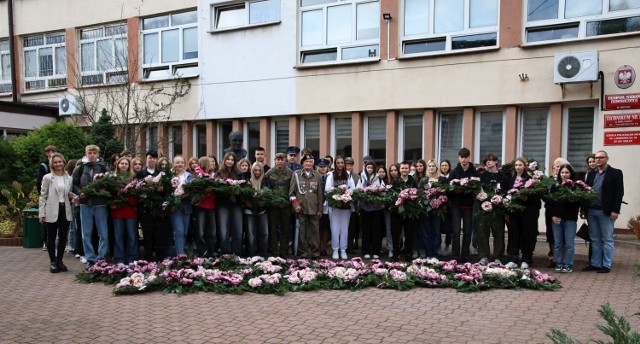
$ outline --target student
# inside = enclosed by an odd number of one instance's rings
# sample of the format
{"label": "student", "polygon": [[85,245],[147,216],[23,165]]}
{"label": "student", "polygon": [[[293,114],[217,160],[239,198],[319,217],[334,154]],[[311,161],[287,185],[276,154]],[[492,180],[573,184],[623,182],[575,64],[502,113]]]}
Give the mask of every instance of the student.
{"label": "student", "polygon": [[[414,232],[418,224],[416,219],[403,218],[396,213],[391,213],[391,226],[393,246],[393,261],[398,261],[400,252],[400,237],[404,229],[406,261],[411,261],[413,245],[412,244]],[[410,163],[404,160],[400,165],[399,172],[401,173],[393,180],[393,188],[401,190],[408,188],[417,188],[417,183],[410,174]]]}
{"label": "student", "polygon": [[[451,205],[452,233],[452,256],[462,262],[469,262],[473,213],[474,194],[453,194],[449,199]],[[452,170],[449,180],[476,177],[478,176],[475,167],[470,161],[470,153],[469,149],[463,147],[458,151],[459,164]],[[460,238],[461,230],[463,235],[462,248],[460,245]],[[463,224],[461,227],[461,221]]]}
{"label": "student", "polygon": [[[504,217],[500,216],[490,221],[482,220],[478,226],[478,250],[479,262],[483,265],[488,265],[490,254],[489,239],[490,233],[493,237],[493,257],[498,265],[502,264],[500,260],[504,256],[505,250],[505,226]],[[485,166],[485,170],[480,176],[481,181],[485,187],[490,188],[494,191],[499,194],[506,190],[508,183],[508,177],[497,169],[498,161],[498,156],[494,153],[489,153],[482,159]]]}

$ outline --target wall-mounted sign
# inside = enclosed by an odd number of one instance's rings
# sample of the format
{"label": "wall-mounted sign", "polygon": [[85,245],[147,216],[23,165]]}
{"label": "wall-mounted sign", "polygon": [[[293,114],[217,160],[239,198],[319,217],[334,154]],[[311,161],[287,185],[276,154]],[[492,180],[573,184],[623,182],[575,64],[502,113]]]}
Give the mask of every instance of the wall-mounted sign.
{"label": "wall-mounted sign", "polygon": [[625,65],[618,68],[614,75],[614,81],[617,87],[622,89],[626,89],[633,85],[636,77],[635,71],[633,67],[628,65]]}
{"label": "wall-mounted sign", "polygon": [[605,95],[605,110],[615,110],[632,109],[636,109],[640,108],[640,93],[630,93],[628,94],[623,94]]}
{"label": "wall-mounted sign", "polygon": [[604,132],[604,145],[640,145],[640,131],[627,131],[623,132]]}
{"label": "wall-mounted sign", "polygon": [[629,127],[640,126],[640,113],[632,113],[628,114],[615,114],[605,115],[604,118],[605,128]]}

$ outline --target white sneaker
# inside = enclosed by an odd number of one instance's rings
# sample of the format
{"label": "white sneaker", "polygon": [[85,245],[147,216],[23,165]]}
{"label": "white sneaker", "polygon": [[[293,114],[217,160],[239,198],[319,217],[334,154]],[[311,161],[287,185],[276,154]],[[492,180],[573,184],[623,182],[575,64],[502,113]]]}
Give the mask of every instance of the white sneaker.
{"label": "white sneaker", "polygon": [[364,257],[364,259],[369,259],[372,257],[368,254],[365,254]]}
{"label": "white sneaker", "polygon": [[388,253],[388,257],[391,258],[393,258],[393,251],[389,251]]}
{"label": "white sneaker", "polygon": [[442,256],[449,256],[450,254],[450,245],[446,245],[444,249],[442,250],[441,255]]}
{"label": "white sneaker", "polygon": [[80,258],[81,257],[80,254],[75,254],[75,258]]}
{"label": "white sneaker", "polygon": [[339,255],[338,251],[333,251],[332,258],[334,260],[335,260],[339,259]]}
{"label": "white sneaker", "polygon": [[516,263],[514,262],[510,262],[505,265],[505,267],[506,267],[510,269],[514,269],[518,267]]}
{"label": "white sneaker", "polygon": [[43,243],[42,251],[43,249],[43,251],[47,251],[47,248],[46,243],[47,242]]}
{"label": "white sneaker", "polygon": [[80,259],[80,261],[82,264],[86,264],[87,262],[86,258],[83,256],[81,256]]}
{"label": "white sneaker", "polygon": [[419,252],[417,251],[413,251],[413,256],[412,254],[413,259],[417,259],[419,256]]}
{"label": "white sneaker", "polygon": [[526,262],[522,262],[520,268],[523,269],[528,269],[529,267],[529,266]]}
{"label": "white sneaker", "polygon": [[380,256],[376,255],[371,256],[374,258],[372,259],[379,259],[379,257]]}
{"label": "white sneaker", "polygon": [[343,259],[348,259],[348,257],[346,251],[341,251],[340,254],[340,258]]}

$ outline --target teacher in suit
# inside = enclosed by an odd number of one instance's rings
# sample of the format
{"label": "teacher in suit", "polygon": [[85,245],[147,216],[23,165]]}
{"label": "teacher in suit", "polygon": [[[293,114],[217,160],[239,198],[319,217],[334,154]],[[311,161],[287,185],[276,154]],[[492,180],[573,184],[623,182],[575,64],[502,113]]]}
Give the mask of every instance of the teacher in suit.
{"label": "teacher in suit", "polygon": [[[606,273],[610,272],[614,250],[614,224],[617,219],[620,212],[624,191],[623,174],[621,170],[614,168],[608,164],[609,158],[607,152],[600,150],[595,155],[596,168],[591,170],[587,173],[586,182],[598,196],[590,205],[586,213],[591,241],[592,254],[590,260],[590,265],[583,269],[586,271],[596,271],[599,273]],[[583,218],[585,214],[581,214]]]}
{"label": "teacher in suit", "polygon": [[[70,201],[75,195],[71,192],[72,184],[72,178],[66,171],[66,162],[63,155],[58,152],[52,155],[49,165],[51,172],[47,174],[43,177],[39,202],[39,218],[41,223],[46,224],[47,232],[46,245],[50,260],[50,272],[55,273],[67,271],[67,267],[63,263],[63,257],[68,235],[69,224],[72,219],[72,209]],[[56,251],[55,242],[57,236],[58,238],[57,250]]]}

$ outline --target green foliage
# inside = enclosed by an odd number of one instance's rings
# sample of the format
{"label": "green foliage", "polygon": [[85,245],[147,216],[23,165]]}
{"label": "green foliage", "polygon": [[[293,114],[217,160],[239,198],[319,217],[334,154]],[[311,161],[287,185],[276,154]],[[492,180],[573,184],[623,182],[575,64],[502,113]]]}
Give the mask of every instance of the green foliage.
{"label": "green foliage", "polygon": [[3,139],[0,139],[0,189],[4,189],[9,187],[13,178],[14,172],[13,168],[13,164],[15,160],[15,153],[9,142]]}
{"label": "green foliage", "polygon": [[21,236],[21,210],[28,208],[33,208],[38,206],[38,195],[35,186],[26,198],[22,189],[22,185],[15,180],[9,187],[3,188],[0,192],[0,237],[14,237]]}
{"label": "green foliage", "polygon": [[53,145],[57,147],[58,151],[64,155],[67,160],[74,158],[81,158],[84,154],[84,148],[89,142],[89,138],[80,128],[65,122],[52,122],[32,131],[28,135],[16,137],[9,142],[15,153],[15,159],[12,167],[12,171],[20,171],[20,173],[13,173],[12,177],[15,178],[24,185],[26,189],[30,189],[35,183],[39,164],[43,162],[44,158],[44,150],[47,145]]}
{"label": "green foliage", "polygon": [[111,116],[108,114],[106,109],[103,109],[97,122],[93,123],[90,130],[90,135],[92,143],[98,145],[101,151],[101,154],[107,162],[113,153],[119,153],[124,149],[124,145],[116,138],[116,127],[113,125]]}
{"label": "green foliage", "polygon": [[[593,342],[600,344],[610,343],[615,344],[635,344],[640,343],[640,333],[635,331],[631,331],[629,323],[625,317],[616,315],[608,303],[607,303],[598,310],[600,317],[606,321],[608,325],[595,325],[599,330],[613,339],[613,341],[607,342],[596,340]],[[546,334],[555,344],[581,344],[581,342],[575,339],[573,339],[558,329],[552,328],[551,331]],[[637,312],[635,315],[639,315]]]}

